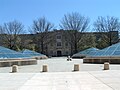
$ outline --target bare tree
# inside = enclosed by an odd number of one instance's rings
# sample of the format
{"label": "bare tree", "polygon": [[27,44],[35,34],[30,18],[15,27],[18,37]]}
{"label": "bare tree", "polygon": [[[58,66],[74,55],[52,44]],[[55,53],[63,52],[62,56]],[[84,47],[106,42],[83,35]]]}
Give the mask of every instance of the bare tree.
{"label": "bare tree", "polygon": [[[47,20],[45,17],[41,17],[43,18],[40,18],[36,20],[33,21],[33,23],[31,31],[32,32],[37,35],[36,36],[35,40],[36,38],[35,42],[37,45],[37,49],[42,53],[44,53],[44,49],[47,49],[47,45],[50,41],[50,37],[48,33],[49,31],[53,29],[54,25],[48,21]],[[40,48],[39,46],[40,44]]]}
{"label": "bare tree", "polygon": [[2,24],[0,27],[0,34],[4,34]]}
{"label": "bare tree", "polygon": [[1,24],[0,29],[2,35],[3,33],[3,38],[2,36],[4,44],[9,48],[12,49],[17,49],[20,42],[19,34],[24,33],[24,25],[23,27],[22,23],[19,22],[15,20],[14,21],[6,23],[4,23],[3,27]]}
{"label": "bare tree", "polygon": [[77,52],[78,50],[78,44],[82,36],[83,35],[79,33],[85,32],[88,28],[89,20],[88,18],[83,16],[76,12],[72,13],[65,14],[61,22],[60,27],[65,30],[69,30],[65,32],[67,32],[67,35],[66,40],[68,37],[69,44],[71,45],[71,49],[74,49],[74,51],[72,51],[72,54]]}
{"label": "bare tree", "polygon": [[[112,44],[117,42],[118,35],[114,33],[117,33],[113,31],[119,31],[120,29],[120,23],[118,18],[114,17],[108,17],[110,16],[104,17],[101,16],[99,17],[98,18],[94,23],[94,30],[98,32],[105,32],[101,34],[102,36],[100,40],[98,41],[103,42],[104,41],[105,46],[108,45],[106,46],[112,45]],[[114,41],[116,42],[113,42]]]}

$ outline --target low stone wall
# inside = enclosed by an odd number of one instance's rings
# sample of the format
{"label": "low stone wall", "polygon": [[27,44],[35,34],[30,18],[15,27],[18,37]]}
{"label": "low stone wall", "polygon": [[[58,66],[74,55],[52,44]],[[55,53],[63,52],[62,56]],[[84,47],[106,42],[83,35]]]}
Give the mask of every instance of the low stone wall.
{"label": "low stone wall", "polygon": [[37,60],[35,59],[0,59],[0,67],[9,67],[13,65],[19,65],[17,66],[28,65],[33,65],[37,64]]}
{"label": "low stone wall", "polygon": [[38,60],[43,59],[47,59],[49,57],[45,56],[33,56],[35,57],[31,57]]}
{"label": "low stone wall", "polygon": [[120,64],[120,57],[87,57],[83,59],[83,63],[90,63],[103,64],[104,62],[108,62],[112,64]]}

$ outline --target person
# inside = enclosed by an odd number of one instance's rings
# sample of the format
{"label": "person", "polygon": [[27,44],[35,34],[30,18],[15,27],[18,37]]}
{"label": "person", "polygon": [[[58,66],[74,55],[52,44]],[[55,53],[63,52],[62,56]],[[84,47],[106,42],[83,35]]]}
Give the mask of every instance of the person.
{"label": "person", "polygon": [[70,55],[69,57],[68,55],[67,61],[71,61]]}

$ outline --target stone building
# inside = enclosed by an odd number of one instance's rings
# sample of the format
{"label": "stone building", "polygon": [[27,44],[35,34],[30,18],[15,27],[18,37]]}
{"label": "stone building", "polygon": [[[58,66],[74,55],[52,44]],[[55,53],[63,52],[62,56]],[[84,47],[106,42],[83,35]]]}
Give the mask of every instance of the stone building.
{"label": "stone building", "polygon": [[53,32],[54,34],[53,38],[54,36],[54,41],[48,44],[48,55],[53,56],[67,56],[71,54],[71,51],[69,43],[67,42],[64,35],[64,31],[62,30],[57,30]]}

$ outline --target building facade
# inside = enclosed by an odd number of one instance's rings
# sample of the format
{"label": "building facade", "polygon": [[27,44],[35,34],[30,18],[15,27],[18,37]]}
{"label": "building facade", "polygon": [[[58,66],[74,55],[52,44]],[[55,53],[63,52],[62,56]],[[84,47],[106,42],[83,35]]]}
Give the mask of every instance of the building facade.
{"label": "building facade", "polygon": [[48,44],[48,55],[53,56],[67,56],[71,54],[71,51],[69,43],[67,42],[64,35],[64,31],[62,30],[56,30],[53,32],[54,34],[53,38],[54,36],[54,41],[52,41],[52,42]]}
{"label": "building facade", "polygon": [[[72,46],[66,38],[67,38],[71,37],[66,35],[64,30],[54,30],[52,31],[47,33],[47,36],[51,36],[51,39],[50,37],[46,38],[45,37],[43,41],[42,39],[43,43],[42,41],[41,43],[41,39],[36,39],[34,38],[39,38],[40,36],[40,34],[25,34],[19,35],[21,40],[21,45],[23,49],[31,49],[36,51],[41,52],[41,48],[43,48],[44,52],[43,50],[43,54],[45,54],[49,56],[66,56],[74,54],[72,51],[75,49],[70,47],[72,47]],[[95,38],[95,42],[99,41],[103,34],[104,36],[104,34],[108,36],[110,35],[111,36],[110,39],[112,39],[111,42],[113,44],[118,42],[119,38],[118,32],[117,31],[113,31],[111,32],[89,32],[79,33],[81,32],[77,33],[80,35],[84,35],[83,36],[88,34],[89,35],[94,35],[96,39]],[[0,39],[0,45],[3,46],[7,46],[2,42],[4,42],[3,39]],[[35,47],[40,47],[38,48]],[[41,45],[42,44],[44,45]]]}

